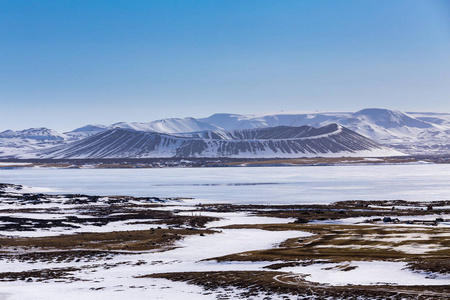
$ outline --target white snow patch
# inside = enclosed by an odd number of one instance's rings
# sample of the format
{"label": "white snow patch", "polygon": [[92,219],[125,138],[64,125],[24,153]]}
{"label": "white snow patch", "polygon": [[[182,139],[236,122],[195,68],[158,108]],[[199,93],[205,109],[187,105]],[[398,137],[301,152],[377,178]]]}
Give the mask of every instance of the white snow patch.
{"label": "white snow patch", "polygon": [[369,262],[365,261],[355,261],[346,264],[350,266],[355,266],[358,268],[348,271],[343,271],[338,267],[344,263],[315,264],[308,266],[291,267],[280,269],[282,271],[305,274],[310,274],[305,279],[310,281],[335,285],[345,285],[349,284],[360,285],[385,284],[412,285],[446,285],[450,284],[450,275],[444,275],[433,278],[427,278],[428,274],[424,273],[413,272],[410,270],[406,269],[406,263],[402,262],[396,262],[374,261]]}

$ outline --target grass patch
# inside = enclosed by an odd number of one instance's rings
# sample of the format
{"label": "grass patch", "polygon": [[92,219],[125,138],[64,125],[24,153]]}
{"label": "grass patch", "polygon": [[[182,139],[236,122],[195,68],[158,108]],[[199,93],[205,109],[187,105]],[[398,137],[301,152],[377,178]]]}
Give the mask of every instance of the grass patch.
{"label": "grass patch", "polygon": [[82,233],[70,235],[65,235],[49,237],[7,238],[0,238],[1,250],[11,252],[18,249],[31,251],[46,250],[79,250],[83,249],[96,250],[114,250],[143,251],[159,249],[164,249],[173,246],[175,242],[181,239],[185,236],[191,235],[210,234],[216,232],[211,230],[164,229],[149,229],[151,230],[128,231],[97,233]]}

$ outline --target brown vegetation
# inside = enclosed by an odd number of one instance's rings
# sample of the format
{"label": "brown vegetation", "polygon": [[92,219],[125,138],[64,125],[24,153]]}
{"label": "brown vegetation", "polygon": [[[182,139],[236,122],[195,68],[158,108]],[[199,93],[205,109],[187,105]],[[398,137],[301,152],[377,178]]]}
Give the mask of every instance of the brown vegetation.
{"label": "brown vegetation", "polygon": [[151,230],[128,231],[97,233],[81,233],[77,234],[48,237],[8,238],[0,238],[1,252],[8,253],[22,251],[55,250],[115,250],[138,251],[145,251],[159,249],[159,250],[169,248],[177,241],[188,235],[210,234],[215,232],[211,230],[166,229],[149,229]]}

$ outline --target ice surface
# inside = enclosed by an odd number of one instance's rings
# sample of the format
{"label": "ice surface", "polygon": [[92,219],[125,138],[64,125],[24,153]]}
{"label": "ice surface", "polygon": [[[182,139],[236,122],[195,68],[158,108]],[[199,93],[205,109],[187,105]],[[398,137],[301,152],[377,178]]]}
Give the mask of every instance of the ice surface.
{"label": "ice surface", "polygon": [[328,203],[344,200],[390,200],[399,199],[425,201],[449,199],[450,189],[448,182],[450,175],[450,164],[415,164],[413,165],[373,165],[317,166],[223,168],[184,168],[140,169],[26,169],[0,170],[0,182],[19,184],[29,186],[56,189],[55,193],[78,193],[94,195],[119,195],[167,197],[187,197],[196,198],[186,203],[292,204],[313,203]]}

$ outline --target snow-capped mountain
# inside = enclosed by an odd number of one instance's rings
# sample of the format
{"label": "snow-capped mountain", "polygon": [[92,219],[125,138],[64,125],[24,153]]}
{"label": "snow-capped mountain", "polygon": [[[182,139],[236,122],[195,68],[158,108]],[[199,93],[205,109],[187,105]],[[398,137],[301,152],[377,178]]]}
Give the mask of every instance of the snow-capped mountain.
{"label": "snow-capped mountain", "polygon": [[[383,109],[364,109],[354,113],[350,112],[293,113],[282,113],[263,115],[215,114],[206,118],[196,119],[192,118],[176,119],[166,119],[145,123],[118,123],[100,128],[102,130],[119,127],[142,131],[166,133],[170,134],[203,131],[227,130],[261,128],[280,126],[310,126],[319,127],[334,123],[340,124],[377,142],[397,148],[412,154],[437,154],[450,152],[450,114],[436,113],[408,113]],[[66,135],[73,136],[73,132],[66,133]]]}
{"label": "snow-capped mountain", "polygon": [[236,129],[259,128],[279,126],[301,126],[305,125],[314,126],[321,126],[333,123],[337,123],[368,136],[376,140],[381,140],[385,139],[391,141],[399,136],[406,136],[414,139],[417,138],[417,131],[432,130],[436,129],[440,130],[445,129],[438,125],[412,117],[405,113],[383,109],[365,109],[354,113],[333,113],[299,114],[278,114],[259,116],[252,116],[224,114],[216,114],[202,120],[206,122],[210,122],[225,129]]}
{"label": "snow-capped mountain", "polygon": [[40,140],[63,140],[67,138],[67,136],[56,131],[51,129],[45,128],[31,128],[20,131],[8,130],[0,132],[0,138],[22,138]]}
{"label": "snow-capped mountain", "polygon": [[[224,131],[206,131],[181,135],[177,135],[118,128],[107,130],[79,141],[66,145],[40,151],[32,154],[35,158],[58,159],[93,158],[137,158],[160,157],[177,157],[181,158],[198,157],[234,157],[247,158],[252,157],[269,158],[293,158],[323,156],[327,157],[346,156],[395,156],[403,154],[381,145],[340,125],[331,124],[324,127],[316,128],[308,126],[294,127],[283,126],[242,130]],[[29,158],[30,154],[22,156]]]}
{"label": "snow-capped mountain", "polygon": [[260,128],[278,126],[300,126],[307,125],[316,127],[334,123],[340,124],[352,130],[380,143],[395,147],[412,154],[431,154],[450,153],[450,114],[424,113],[407,113],[385,109],[364,109],[354,113],[326,112],[322,113],[290,114],[284,113],[258,116],[250,115],[224,114],[216,114],[200,120],[212,123],[226,129]]}
{"label": "snow-capped mountain", "polygon": [[138,131],[156,132],[163,133],[181,133],[202,131],[211,130],[220,130],[223,129],[213,124],[201,121],[194,118],[170,118],[144,123],[135,122],[129,123],[125,122],[115,123],[109,127],[116,128],[132,129]]}
{"label": "snow-capped mountain", "polygon": [[69,132],[65,132],[64,134],[69,137],[73,140],[78,140],[98,133],[105,130],[109,129],[109,126],[103,125],[87,125]]}
{"label": "snow-capped mountain", "polygon": [[260,128],[269,128],[279,126],[286,126],[297,127],[306,125],[316,127],[320,127],[336,123],[367,137],[379,143],[392,147],[409,154],[450,154],[450,114],[446,113],[414,112],[404,112],[373,108],[365,109],[355,112],[278,113],[261,115],[215,114],[206,118],[172,118],[143,123],[135,122],[122,122],[109,125],[87,125],[69,132],[61,133],[45,128],[28,129],[21,131],[8,130],[0,133],[0,157],[11,156],[29,151],[51,147],[57,145],[68,144],[114,128],[128,129],[138,131],[171,134],[188,137],[193,132],[199,133],[204,131],[213,132]]}
{"label": "snow-capped mountain", "polygon": [[7,130],[0,133],[0,156],[13,156],[20,153],[43,149],[67,143],[68,136],[51,129],[45,128],[31,128],[19,131]]}
{"label": "snow-capped mountain", "polygon": [[83,139],[109,129],[117,128],[130,129],[138,131],[169,133],[177,133],[194,132],[208,130],[219,130],[223,129],[214,125],[192,118],[186,118],[182,119],[176,118],[171,118],[144,123],[132,122],[122,122],[109,125],[88,125],[81,127],[69,132],[61,133],[51,129],[45,128],[32,128],[20,131],[7,130],[0,133],[0,157],[12,157],[25,152],[30,152],[60,145],[66,144]]}

